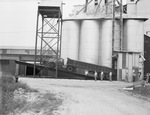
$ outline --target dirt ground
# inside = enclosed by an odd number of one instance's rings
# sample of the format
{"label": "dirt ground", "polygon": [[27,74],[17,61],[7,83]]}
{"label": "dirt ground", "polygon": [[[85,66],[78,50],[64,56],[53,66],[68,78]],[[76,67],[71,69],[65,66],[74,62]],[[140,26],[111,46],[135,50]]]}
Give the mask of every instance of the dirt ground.
{"label": "dirt ground", "polygon": [[59,110],[55,111],[55,115],[150,115],[150,101],[141,99],[137,97],[132,96],[122,89],[125,87],[131,85],[131,83],[127,83],[114,81],[110,82],[108,81],[104,81],[84,80],[79,80],[59,79],[55,79],[27,78],[21,78],[18,80],[26,83],[33,88],[35,88],[41,91],[51,92],[52,93],[57,94],[57,96],[62,96],[60,97],[64,100],[62,105],[60,106]]}

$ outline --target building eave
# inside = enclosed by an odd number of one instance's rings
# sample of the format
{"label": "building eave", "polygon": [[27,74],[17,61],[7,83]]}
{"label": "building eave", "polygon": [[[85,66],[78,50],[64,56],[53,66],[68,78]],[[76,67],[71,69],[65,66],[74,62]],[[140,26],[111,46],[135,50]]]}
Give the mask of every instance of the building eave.
{"label": "building eave", "polygon": [[[108,20],[112,19],[111,15],[108,16],[104,15],[106,16],[103,15],[99,16],[89,15],[91,16],[83,15],[79,15],[81,16],[76,16],[63,19],[63,21],[67,21],[80,20],[95,20],[108,19]],[[141,16],[135,15],[123,14],[123,16],[122,16],[124,20],[141,20],[145,21],[148,20],[148,17]],[[119,19],[120,17],[118,13],[116,16],[116,19]]]}

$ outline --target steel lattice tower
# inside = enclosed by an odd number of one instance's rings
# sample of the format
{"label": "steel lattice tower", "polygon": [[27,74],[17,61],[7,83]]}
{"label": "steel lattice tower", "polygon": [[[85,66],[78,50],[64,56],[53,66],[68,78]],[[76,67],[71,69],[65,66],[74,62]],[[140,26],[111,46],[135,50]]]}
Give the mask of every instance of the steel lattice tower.
{"label": "steel lattice tower", "polygon": [[[41,65],[44,65],[46,70],[46,66],[48,66],[49,60],[50,59],[47,59],[45,55],[49,55],[57,60],[56,65],[56,78],[57,76],[57,64],[59,57],[60,59],[61,51],[61,24],[62,16],[61,9],[60,7],[52,6],[38,6],[37,18],[36,33],[35,48],[35,52],[34,69],[34,76],[36,76],[35,71],[37,62],[38,63]],[[40,54],[40,58],[37,57],[37,54]],[[41,42],[38,42],[39,41]]]}

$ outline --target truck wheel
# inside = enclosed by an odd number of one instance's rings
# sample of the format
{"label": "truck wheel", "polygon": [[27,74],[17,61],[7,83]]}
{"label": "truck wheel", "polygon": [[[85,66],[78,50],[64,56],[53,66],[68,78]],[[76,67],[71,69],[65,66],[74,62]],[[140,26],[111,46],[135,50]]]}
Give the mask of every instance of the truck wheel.
{"label": "truck wheel", "polygon": [[67,71],[72,72],[73,72],[74,69],[73,66],[67,66]]}

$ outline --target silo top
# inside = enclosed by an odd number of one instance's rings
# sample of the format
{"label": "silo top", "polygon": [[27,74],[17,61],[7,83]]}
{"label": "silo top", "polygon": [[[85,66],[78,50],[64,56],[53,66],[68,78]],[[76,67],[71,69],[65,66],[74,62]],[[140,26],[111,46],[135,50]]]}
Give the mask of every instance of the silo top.
{"label": "silo top", "polygon": [[[79,16],[70,17],[63,19],[63,21],[72,20],[97,20],[106,19],[104,20],[108,19],[106,20],[112,20],[112,17],[103,15],[99,16],[89,15],[91,16],[87,15],[83,15]],[[148,18],[144,16],[140,16],[134,15],[123,14],[123,17],[121,17],[125,20],[141,20],[146,21]],[[116,14],[115,19],[119,19],[120,18],[118,14],[117,16]]]}

